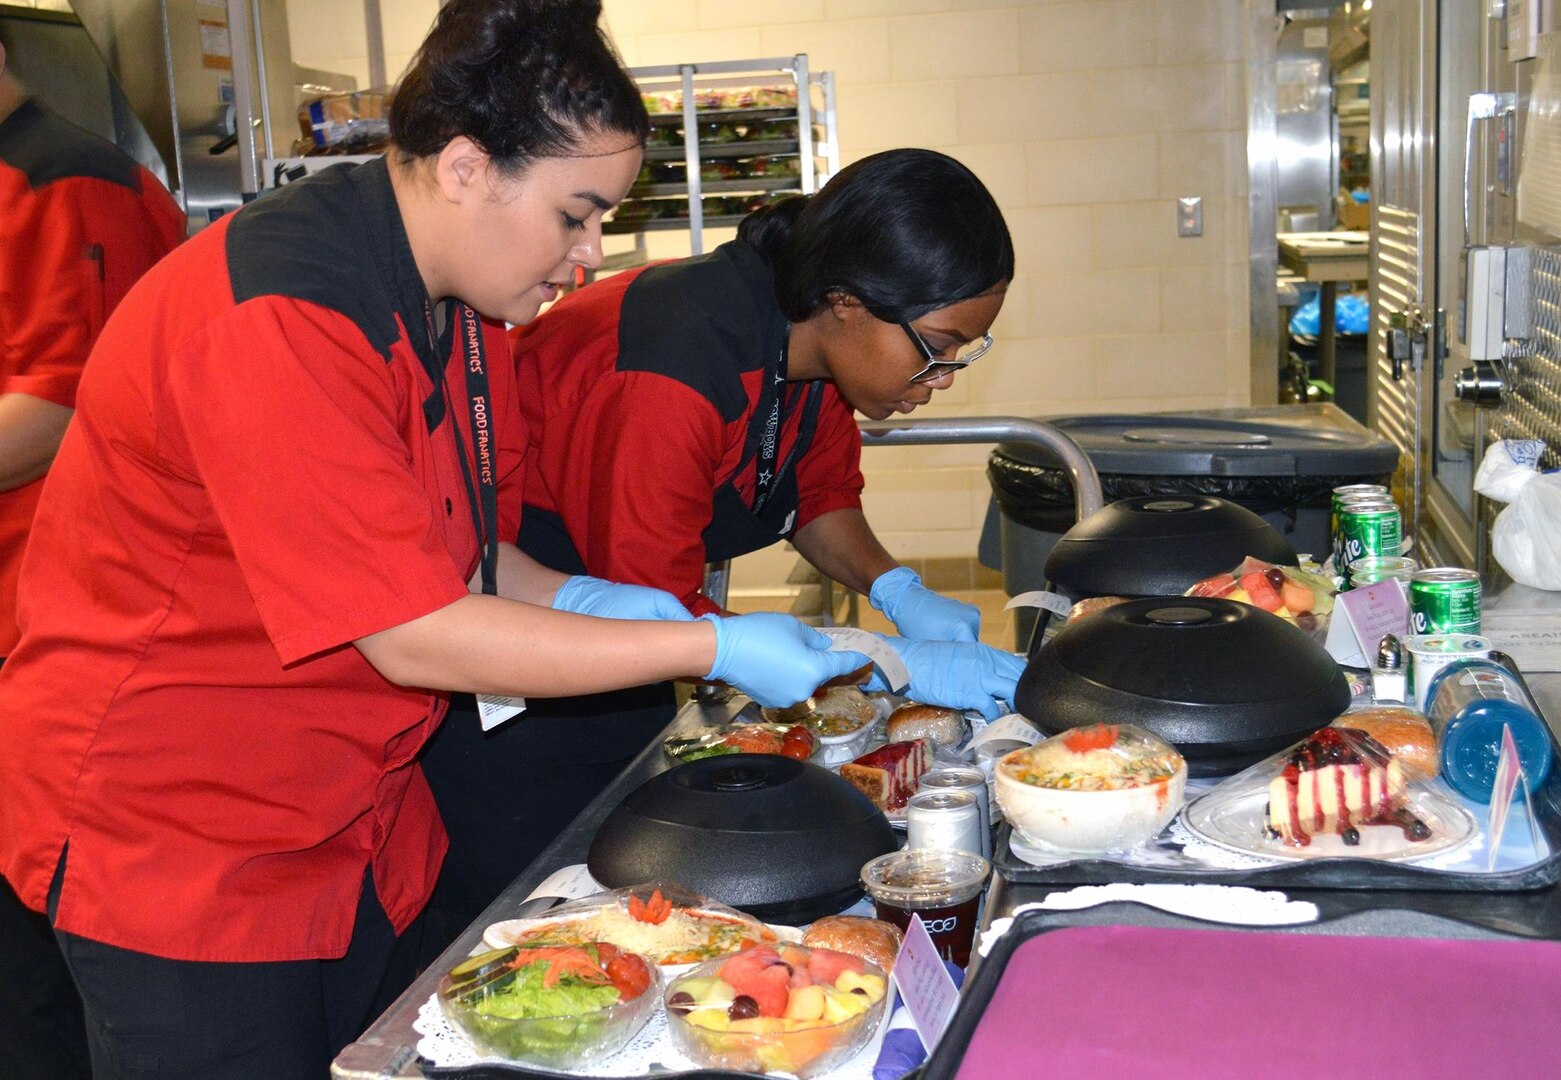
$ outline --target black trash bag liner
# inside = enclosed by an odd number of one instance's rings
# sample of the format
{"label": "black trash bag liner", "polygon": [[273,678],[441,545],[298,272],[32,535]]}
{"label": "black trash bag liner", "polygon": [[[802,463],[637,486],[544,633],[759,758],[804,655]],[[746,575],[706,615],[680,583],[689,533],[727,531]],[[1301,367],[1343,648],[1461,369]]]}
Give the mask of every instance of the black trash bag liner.
{"label": "black trash bag liner", "polygon": [[[1227,499],[1259,515],[1281,512],[1286,515],[1285,533],[1294,531],[1297,513],[1302,509],[1330,506],[1332,488],[1357,483],[1387,484],[1391,474],[1327,476],[1311,475],[1229,476],[1100,473],[1104,499],[1108,503],[1131,497],[1199,494]],[[1064,469],[1032,464],[995,450],[990,454],[987,471],[994,497],[1003,513],[1018,523],[1044,532],[1065,533],[1076,521],[1072,481]]]}

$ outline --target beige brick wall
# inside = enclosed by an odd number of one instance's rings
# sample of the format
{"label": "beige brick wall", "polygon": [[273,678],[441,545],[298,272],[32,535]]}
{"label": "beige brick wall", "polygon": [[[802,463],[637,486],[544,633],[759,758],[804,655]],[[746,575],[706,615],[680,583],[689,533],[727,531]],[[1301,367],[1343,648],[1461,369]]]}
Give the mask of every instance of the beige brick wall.
{"label": "beige brick wall", "polygon": [[[1248,392],[1245,107],[1242,0],[1090,0],[1083,2],[968,0],[605,0],[606,21],[629,65],[808,53],[813,69],[836,71],[843,161],[895,146],[924,145],[958,156],[983,177],[1005,210],[1017,247],[1018,274],[994,331],[1000,346],[921,413],[928,416],[1110,412],[1245,405]],[[905,558],[973,555],[987,495],[983,447],[869,449],[866,511],[892,551]],[[399,71],[436,8],[434,0],[384,0],[389,70]],[[334,64],[298,48],[304,11],[333,13],[344,26],[362,18],[354,0],[288,0],[300,61],[328,67],[354,62],[350,50],[318,41]],[[1193,240],[1175,236],[1175,198],[1203,195],[1205,236]],[[779,551],[748,561],[737,584],[782,578],[790,558]],[[660,234],[652,249],[658,256],[681,254],[675,234]]]}

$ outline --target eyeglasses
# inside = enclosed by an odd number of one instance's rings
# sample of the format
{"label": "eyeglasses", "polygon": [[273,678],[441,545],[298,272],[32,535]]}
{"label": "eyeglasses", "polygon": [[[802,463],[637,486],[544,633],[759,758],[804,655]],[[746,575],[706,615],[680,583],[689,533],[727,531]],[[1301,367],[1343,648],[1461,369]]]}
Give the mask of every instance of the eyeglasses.
{"label": "eyeglasses", "polygon": [[909,322],[901,322],[901,326],[926,361],[926,366],[909,380],[912,384],[934,380],[967,367],[987,352],[995,344],[991,333],[984,334],[980,339],[966,343],[956,348],[952,359],[943,359],[938,356]]}

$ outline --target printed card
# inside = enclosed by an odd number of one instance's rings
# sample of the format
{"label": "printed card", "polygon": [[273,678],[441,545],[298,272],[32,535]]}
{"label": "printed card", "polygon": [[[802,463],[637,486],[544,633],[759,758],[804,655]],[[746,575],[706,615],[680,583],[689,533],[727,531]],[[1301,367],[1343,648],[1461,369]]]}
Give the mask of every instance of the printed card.
{"label": "printed card", "polygon": [[921,1041],[929,1054],[933,1051],[947,1026],[957,1004],[959,991],[937,951],[919,915],[913,914],[891,976],[898,988]]}

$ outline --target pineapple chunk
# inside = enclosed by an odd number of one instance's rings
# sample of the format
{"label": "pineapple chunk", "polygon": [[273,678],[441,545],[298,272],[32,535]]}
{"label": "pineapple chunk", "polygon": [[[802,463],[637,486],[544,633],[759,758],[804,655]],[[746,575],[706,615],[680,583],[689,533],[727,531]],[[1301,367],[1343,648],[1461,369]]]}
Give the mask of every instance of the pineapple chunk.
{"label": "pineapple chunk", "polygon": [[824,987],[816,984],[792,989],[784,1016],[788,1019],[808,1021],[816,1021],[824,1015],[825,1005]]}
{"label": "pineapple chunk", "polygon": [[686,1022],[693,1026],[715,1031],[727,1031],[733,1023],[724,1007],[694,1008],[685,1015]]}
{"label": "pineapple chunk", "polygon": [[875,1002],[884,996],[886,989],[885,980],[880,976],[865,972],[861,973],[845,970],[836,980],[836,988],[842,991],[849,992],[861,988],[867,995],[869,1002]]}
{"label": "pineapple chunk", "polygon": [[829,1024],[837,1024],[845,1022],[867,1011],[872,1004],[865,995],[842,990],[834,987],[823,987],[825,995],[825,1007],[823,1017]]}

